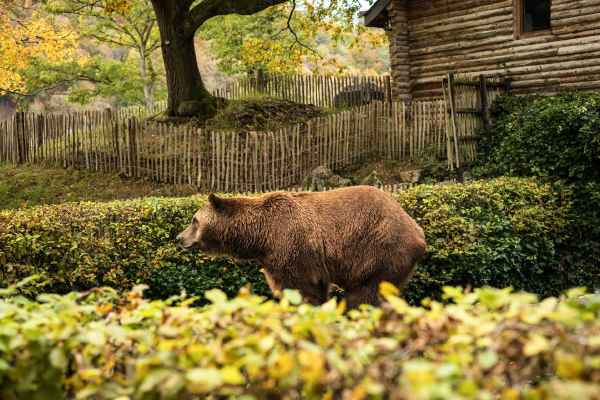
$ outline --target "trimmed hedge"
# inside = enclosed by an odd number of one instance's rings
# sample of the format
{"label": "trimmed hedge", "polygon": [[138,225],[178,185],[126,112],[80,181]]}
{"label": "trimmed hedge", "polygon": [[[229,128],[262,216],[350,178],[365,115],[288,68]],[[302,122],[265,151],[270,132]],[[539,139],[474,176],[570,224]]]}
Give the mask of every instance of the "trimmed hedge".
{"label": "trimmed hedge", "polygon": [[212,304],[202,308],[189,308],[189,302],[144,300],[138,289],[124,296],[106,289],[63,296],[43,294],[34,302],[15,295],[14,290],[0,291],[0,398],[5,399],[204,399],[396,399],[400,400],[465,399],[558,399],[597,400],[600,392],[600,297],[573,290],[563,299],[548,298],[540,303],[533,295],[496,289],[478,289],[471,293],[446,287],[447,305],[430,301],[420,308],[407,305],[390,285],[381,285],[387,302],[380,310],[367,307],[344,314],[344,307],[333,300],[320,307],[301,304],[298,292],[286,291],[280,303],[243,293],[231,301],[217,289],[205,293]]}
{"label": "trimmed hedge", "polygon": [[0,263],[1,279],[5,286],[33,274],[40,274],[47,282],[36,291],[64,293],[75,290],[86,290],[101,286],[107,286],[127,290],[139,282],[150,285],[149,295],[155,297],[166,297],[186,290],[194,294],[218,287],[229,295],[236,295],[242,286],[250,283],[257,294],[268,294],[269,290],[257,266],[249,265],[240,268],[227,259],[217,259],[180,250],[173,239],[188,224],[196,210],[204,204],[205,198],[162,199],[149,198],[142,200],[118,201],[107,203],[67,203],[60,205],[39,207],[25,210],[0,212]]}
{"label": "trimmed hedge", "polygon": [[[418,267],[414,277],[404,293],[411,302],[439,294],[443,285],[476,287],[486,285],[527,290],[544,296],[555,295],[567,288],[575,286],[600,287],[599,260],[594,258],[598,243],[585,241],[585,233],[578,230],[582,216],[574,214],[572,190],[566,186],[519,178],[501,178],[492,180],[449,185],[422,185],[397,195],[399,202],[424,228],[428,243],[428,254]],[[255,292],[262,295],[270,294],[257,265],[237,266],[227,259],[212,259],[197,253],[187,253],[178,249],[172,238],[188,223],[196,209],[204,203],[203,197],[182,199],[153,199],[104,203],[68,204],[0,213],[0,252],[1,280],[5,286],[33,274],[42,274],[48,283],[36,290],[63,293],[73,290],[85,290],[100,286],[108,286],[126,290],[139,283],[148,284],[148,296],[165,299],[184,290],[190,294],[202,294],[206,289],[218,288],[234,296],[243,285],[250,284]],[[593,219],[600,206],[600,190],[596,189],[597,206],[588,217]],[[586,221],[588,226],[598,222]]]}

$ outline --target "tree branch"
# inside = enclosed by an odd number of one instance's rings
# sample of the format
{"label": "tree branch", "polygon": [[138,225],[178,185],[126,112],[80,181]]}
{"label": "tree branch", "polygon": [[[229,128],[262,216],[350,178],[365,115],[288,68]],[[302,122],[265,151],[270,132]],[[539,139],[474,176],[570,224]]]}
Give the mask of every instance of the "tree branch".
{"label": "tree branch", "polygon": [[293,16],[297,6],[296,0],[292,0],[292,8],[289,14],[286,22],[286,26],[274,35],[271,37],[275,38],[285,31],[289,31],[294,37],[294,41],[289,47],[291,50],[296,44],[308,50],[314,54],[320,59],[324,58],[316,50],[302,42],[299,38],[298,34],[296,33],[291,24]]}
{"label": "tree branch", "polygon": [[38,89],[32,92],[28,93],[19,92],[4,88],[0,87],[0,93],[5,93],[13,95],[19,97],[34,97],[42,93],[61,87],[66,84],[68,84],[87,81],[93,83],[107,83],[104,81],[95,79],[89,77],[80,76],[73,78],[60,80],[52,84]]}
{"label": "tree branch", "polygon": [[220,16],[232,14],[245,15],[251,15],[275,5],[282,4],[289,0],[205,0],[195,6],[189,11],[187,20],[184,27],[187,35],[193,35],[200,26],[209,19],[216,16]]}

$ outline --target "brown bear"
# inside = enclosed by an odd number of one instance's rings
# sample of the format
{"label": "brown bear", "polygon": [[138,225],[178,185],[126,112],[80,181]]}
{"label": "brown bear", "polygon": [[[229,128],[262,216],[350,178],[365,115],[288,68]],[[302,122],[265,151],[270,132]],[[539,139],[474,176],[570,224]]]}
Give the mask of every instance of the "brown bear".
{"label": "brown bear", "polygon": [[425,254],[426,246],[423,231],[390,194],[370,186],[356,186],[326,192],[304,193],[272,193],[257,197],[221,198],[211,194],[207,205],[196,213],[191,224],[176,238],[185,249],[198,248],[207,254],[232,256],[239,259],[255,260],[262,264],[267,281],[275,295],[285,288],[298,289],[306,301],[316,305],[327,301],[331,284],[344,288],[349,308],[363,303],[377,305],[380,301],[378,290],[380,282],[387,281],[402,289],[410,277],[417,261]]}

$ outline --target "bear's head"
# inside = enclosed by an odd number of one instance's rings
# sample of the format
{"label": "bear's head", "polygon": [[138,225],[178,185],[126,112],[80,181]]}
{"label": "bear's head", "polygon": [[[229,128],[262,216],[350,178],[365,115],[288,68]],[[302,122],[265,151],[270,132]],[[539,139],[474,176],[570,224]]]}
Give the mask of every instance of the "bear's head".
{"label": "bear's head", "polygon": [[234,199],[228,199],[220,198],[213,194],[209,194],[208,203],[193,216],[191,224],[177,236],[177,240],[183,249],[190,250],[196,248],[207,254],[214,255],[224,255],[230,251],[225,244],[228,227],[232,221],[230,221],[233,211],[238,207]]}

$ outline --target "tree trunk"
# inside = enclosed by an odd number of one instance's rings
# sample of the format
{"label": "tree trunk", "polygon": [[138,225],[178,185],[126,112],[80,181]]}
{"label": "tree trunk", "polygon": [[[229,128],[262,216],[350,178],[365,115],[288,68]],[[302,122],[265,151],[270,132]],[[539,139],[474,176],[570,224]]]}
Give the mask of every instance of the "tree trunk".
{"label": "tree trunk", "polygon": [[178,1],[172,2],[168,0],[152,0],[161,36],[161,46],[165,67],[168,95],[167,115],[172,116],[210,118],[216,111],[216,100],[205,88],[198,67],[194,43],[194,34],[186,34],[184,27],[189,10],[184,6],[178,6]]}
{"label": "tree trunk", "polygon": [[145,51],[145,49],[141,48],[139,49],[140,63],[140,73],[143,84],[144,100],[147,108],[151,108],[154,103],[154,82],[152,79],[148,57],[150,57]]}

